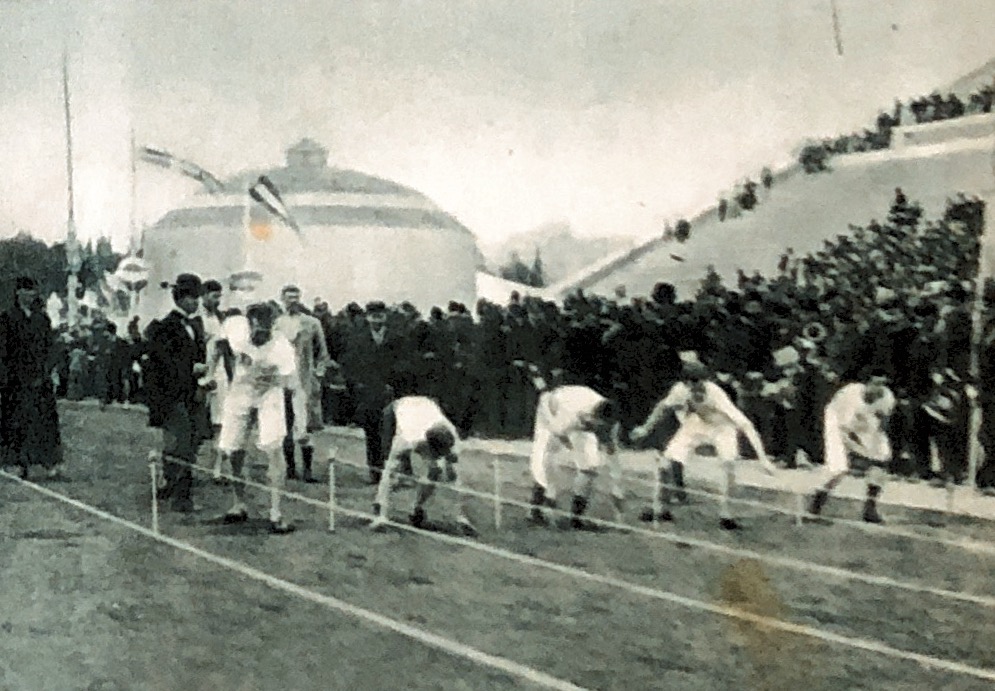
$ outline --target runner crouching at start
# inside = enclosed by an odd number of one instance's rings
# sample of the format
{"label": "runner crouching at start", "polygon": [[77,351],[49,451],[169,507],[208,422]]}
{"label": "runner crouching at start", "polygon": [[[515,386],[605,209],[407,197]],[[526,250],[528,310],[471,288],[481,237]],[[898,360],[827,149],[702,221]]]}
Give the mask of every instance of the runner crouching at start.
{"label": "runner crouching at start", "polygon": [[415,527],[422,528],[426,521],[425,505],[435,492],[437,482],[453,483],[456,490],[456,521],[459,532],[470,537],[476,535],[477,531],[466,515],[465,506],[466,495],[460,491],[460,480],[457,472],[459,435],[455,427],[433,399],[421,396],[406,396],[394,401],[383,410],[382,438],[390,441],[390,450],[379,482],[374,509],[375,517],[370,527],[377,530],[387,523],[389,515],[389,499],[399,471],[409,469],[416,476],[417,496],[408,521]]}
{"label": "runner crouching at start", "polygon": [[533,507],[530,516],[533,524],[544,525],[549,522],[543,509],[556,507],[558,488],[554,479],[555,459],[557,452],[568,451],[575,471],[571,509],[571,526],[578,529],[589,529],[593,527],[591,523],[582,519],[590,501],[594,482],[602,466],[608,465],[612,499],[617,521],[621,522],[624,493],[621,486],[621,468],[616,450],[619,425],[617,405],[589,387],[576,385],[567,385],[548,388],[542,378],[533,372],[534,383],[540,392],[535,419],[530,465],[534,482],[531,503]]}
{"label": "runner crouching at start", "polygon": [[631,432],[630,439],[636,443],[646,440],[657,427],[676,416],[679,427],[664,447],[658,470],[661,487],[655,508],[642,512],[642,520],[674,520],[669,507],[672,491],[667,485],[672,481],[679,489],[684,487],[683,474],[684,465],[703,446],[713,446],[723,470],[720,506],[720,524],[723,529],[734,530],[741,527],[731,514],[728,499],[735,486],[735,468],[738,458],[738,434],[742,433],[750,443],[767,474],[773,475],[776,469],[767,456],[760,437],[753,424],[733,403],[721,387],[708,380],[708,371],[693,352],[682,353],[682,380],[672,387],[666,397],[657,404],[645,422]]}

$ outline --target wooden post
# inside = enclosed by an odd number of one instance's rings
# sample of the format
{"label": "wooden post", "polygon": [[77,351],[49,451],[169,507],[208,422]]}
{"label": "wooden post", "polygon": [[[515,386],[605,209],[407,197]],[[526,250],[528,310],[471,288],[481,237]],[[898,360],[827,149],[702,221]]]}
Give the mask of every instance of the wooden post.
{"label": "wooden post", "polygon": [[152,531],[158,535],[159,532],[158,497],[158,469],[154,457],[150,454],[149,466],[151,478],[151,489]]}
{"label": "wooden post", "polygon": [[494,506],[495,526],[500,531],[502,523],[501,476],[500,465],[500,459],[496,456],[493,461],[494,493]]}
{"label": "wooden post", "polygon": [[334,456],[330,456],[328,463],[328,504],[329,508],[328,523],[328,528],[329,532],[335,532],[336,528],[335,523],[336,501],[336,461]]}

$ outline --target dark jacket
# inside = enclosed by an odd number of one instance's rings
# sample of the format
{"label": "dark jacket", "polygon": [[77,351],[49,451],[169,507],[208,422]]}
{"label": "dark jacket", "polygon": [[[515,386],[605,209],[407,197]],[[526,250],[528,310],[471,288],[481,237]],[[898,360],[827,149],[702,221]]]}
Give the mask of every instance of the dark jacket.
{"label": "dark jacket", "polygon": [[203,327],[198,316],[189,320],[194,332],[192,339],[186,327],[185,318],[175,310],[162,319],[154,321],[147,329],[147,350],[148,358],[145,374],[145,382],[148,399],[149,426],[160,427],[169,411],[179,402],[192,408],[198,405],[198,378],[193,371],[195,364],[206,362],[206,347]]}
{"label": "dark jacket", "polygon": [[54,388],[50,376],[54,365],[53,356],[54,336],[49,319],[42,309],[35,309],[29,317],[16,306],[0,316],[0,440],[3,450],[4,462],[23,465],[39,464],[48,467],[56,465],[61,461],[61,440]]}

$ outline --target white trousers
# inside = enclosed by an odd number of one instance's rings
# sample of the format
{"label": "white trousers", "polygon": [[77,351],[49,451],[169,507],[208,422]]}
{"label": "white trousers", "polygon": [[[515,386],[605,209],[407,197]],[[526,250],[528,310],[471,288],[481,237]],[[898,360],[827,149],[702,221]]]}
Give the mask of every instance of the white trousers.
{"label": "white trousers", "polygon": [[[572,466],[575,472],[573,487],[574,493],[583,496],[587,495],[591,477],[597,474],[606,462],[596,435],[592,432],[574,431],[567,434],[572,449],[568,449],[551,431],[538,423],[535,429],[530,460],[531,473],[536,484],[544,488],[546,499],[554,501],[565,483],[562,478],[563,474],[559,471],[561,466]],[[621,467],[616,454],[609,454],[608,465],[612,496],[621,500],[624,495],[621,488]],[[569,456],[569,462],[564,463],[564,456]]]}

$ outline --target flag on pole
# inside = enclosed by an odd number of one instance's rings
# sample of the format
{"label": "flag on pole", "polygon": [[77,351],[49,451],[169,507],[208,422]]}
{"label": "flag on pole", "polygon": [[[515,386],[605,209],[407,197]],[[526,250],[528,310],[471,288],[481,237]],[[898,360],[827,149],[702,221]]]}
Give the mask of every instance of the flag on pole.
{"label": "flag on pole", "polygon": [[139,150],[140,159],[147,163],[178,172],[200,182],[210,193],[215,194],[223,190],[224,185],[218,178],[196,164],[176,157],[164,150],[145,146]]}
{"label": "flag on pole", "polygon": [[[265,176],[260,176],[257,182],[248,189],[250,197],[289,227],[294,230],[297,235],[302,238],[301,229],[287,208],[276,186]],[[253,235],[259,236],[253,225]]]}

